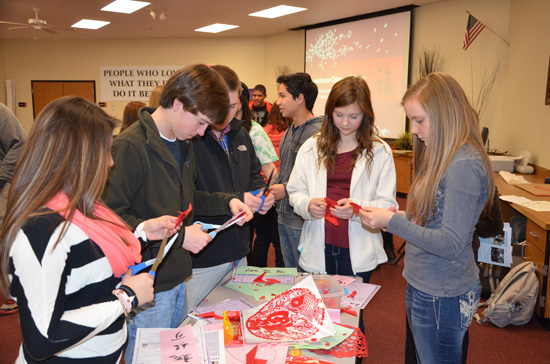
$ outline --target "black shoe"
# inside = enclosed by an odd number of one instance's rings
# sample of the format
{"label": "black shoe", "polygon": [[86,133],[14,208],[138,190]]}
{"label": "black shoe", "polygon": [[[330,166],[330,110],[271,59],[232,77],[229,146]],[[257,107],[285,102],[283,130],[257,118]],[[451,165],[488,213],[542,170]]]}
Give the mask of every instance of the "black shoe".
{"label": "black shoe", "polygon": [[395,263],[396,259],[396,255],[394,251],[393,250],[389,252],[386,252],[388,259],[387,263]]}

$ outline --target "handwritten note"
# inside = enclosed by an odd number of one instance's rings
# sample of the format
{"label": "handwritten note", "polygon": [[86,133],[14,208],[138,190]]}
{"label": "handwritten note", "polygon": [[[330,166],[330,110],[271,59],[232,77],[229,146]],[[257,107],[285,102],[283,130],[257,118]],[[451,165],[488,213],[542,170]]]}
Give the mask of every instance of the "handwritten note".
{"label": "handwritten note", "polygon": [[372,284],[354,282],[345,286],[346,295],[342,298],[341,303],[341,307],[353,307],[357,308],[364,309],[368,303],[380,288],[380,286]]}
{"label": "handwritten note", "polygon": [[183,363],[202,364],[202,360],[199,354],[199,351],[195,339],[192,326],[187,325],[180,328],[160,331],[160,341],[162,364]]}
{"label": "handwritten note", "polygon": [[265,268],[250,266],[240,266],[234,271],[238,275],[260,275],[265,272],[267,276],[297,276],[297,268]]}

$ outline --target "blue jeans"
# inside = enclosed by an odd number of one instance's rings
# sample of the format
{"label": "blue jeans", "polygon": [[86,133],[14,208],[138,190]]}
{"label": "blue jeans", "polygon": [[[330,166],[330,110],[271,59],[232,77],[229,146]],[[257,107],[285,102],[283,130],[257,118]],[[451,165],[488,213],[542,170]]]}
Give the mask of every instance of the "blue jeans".
{"label": "blue jeans", "polygon": [[447,363],[460,364],[462,360],[462,351],[464,336],[474,316],[479,302],[481,291],[481,285],[479,281],[463,295],[452,297],[436,297],[422,292],[407,284],[406,295],[406,306],[407,318],[414,341],[418,363],[442,364]]}
{"label": "blue jeans", "polygon": [[325,267],[327,274],[335,275],[334,274],[349,276],[358,276],[362,278],[364,283],[369,283],[372,271],[362,272],[358,272],[354,273],[352,268],[350,256],[349,249],[328,244],[325,244]]}
{"label": "blue jeans", "polygon": [[299,267],[299,263],[300,253],[298,247],[300,243],[301,229],[297,229],[291,228],[279,223],[278,226],[279,231],[280,239],[281,250],[286,268],[298,268],[298,271],[304,271]]}
{"label": "blue jeans", "polygon": [[128,342],[124,354],[125,363],[132,364],[137,328],[176,328],[185,318],[187,314],[186,299],[186,286],[184,282],[169,291],[160,292],[155,294],[154,301],[141,306],[131,312],[131,317],[128,323]]}

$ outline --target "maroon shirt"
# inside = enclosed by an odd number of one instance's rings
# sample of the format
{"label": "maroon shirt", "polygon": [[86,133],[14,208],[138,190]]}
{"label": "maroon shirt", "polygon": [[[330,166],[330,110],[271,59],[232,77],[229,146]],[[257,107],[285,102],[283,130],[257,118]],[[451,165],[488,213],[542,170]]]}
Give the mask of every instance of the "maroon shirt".
{"label": "maroon shirt", "polygon": [[[337,154],[335,171],[333,175],[331,169],[327,170],[327,197],[335,201],[350,197],[350,186],[353,169],[350,169],[351,161],[354,151],[353,149],[352,151],[340,154]],[[348,228],[349,220],[342,219],[338,219],[339,226],[335,226],[329,222],[325,220],[325,243],[349,249],[349,245]]]}

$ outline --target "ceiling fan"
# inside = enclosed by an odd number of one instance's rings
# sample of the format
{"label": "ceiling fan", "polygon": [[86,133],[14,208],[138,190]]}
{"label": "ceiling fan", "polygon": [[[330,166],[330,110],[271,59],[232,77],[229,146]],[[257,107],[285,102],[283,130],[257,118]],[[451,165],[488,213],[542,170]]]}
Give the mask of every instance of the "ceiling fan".
{"label": "ceiling fan", "polygon": [[10,30],[27,29],[31,29],[40,31],[44,31],[51,34],[57,34],[57,31],[53,29],[62,30],[69,30],[74,31],[75,29],[70,27],[66,27],[56,26],[47,25],[46,21],[38,18],[38,13],[40,9],[37,7],[32,7],[35,12],[35,18],[28,19],[28,24],[11,22],[4,21],[0,21],[0,24],[7,24],[20,25],[16,27],[7,28]]}

